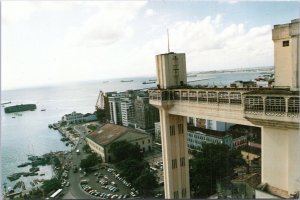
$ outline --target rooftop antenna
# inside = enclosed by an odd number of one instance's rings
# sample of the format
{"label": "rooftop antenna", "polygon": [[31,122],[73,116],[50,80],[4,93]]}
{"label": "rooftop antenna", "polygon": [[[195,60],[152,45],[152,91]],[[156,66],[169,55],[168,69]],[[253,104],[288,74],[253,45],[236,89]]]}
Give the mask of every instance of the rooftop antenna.
{"label": "rooftop antenna", "polygon": [[168,53],[170,53],[169,40],[169,30],[167,28],[167,32],[168,46]]}

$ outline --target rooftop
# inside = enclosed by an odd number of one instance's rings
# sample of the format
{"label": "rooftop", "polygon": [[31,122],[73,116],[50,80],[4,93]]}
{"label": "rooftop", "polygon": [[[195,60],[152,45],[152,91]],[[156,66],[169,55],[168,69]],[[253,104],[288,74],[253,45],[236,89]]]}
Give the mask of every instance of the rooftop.
{"label": "rooftop", "polygon": [[261,155],[261,149],[260,148],[256,148],[252,146],[244,146],[239,148],[241,149],[239,150],[243,151],[257,155]]}
{"label": "rooftop", "polygon": [[139,139],[144,138],[149,136],[144,133],[135,129],[130,128],[118,125],[112,124],[105,124],[105,125],[99,128],[95,131],[89,134],[87,137],[96,143],[102,146],[103,146],[107,145],[111,143],[115,140],[124,135],[128,133],[130,133],[134,136],[130,139]]}

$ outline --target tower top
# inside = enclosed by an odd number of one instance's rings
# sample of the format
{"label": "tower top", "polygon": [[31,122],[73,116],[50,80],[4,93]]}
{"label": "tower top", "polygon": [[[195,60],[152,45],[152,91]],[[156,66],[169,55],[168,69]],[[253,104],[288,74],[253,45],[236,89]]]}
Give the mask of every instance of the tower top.
{"label": "tower top", "polygon": [[167,34],[168,48],[168,53],[170,53],[169,40],[169,30],[167,28]]}

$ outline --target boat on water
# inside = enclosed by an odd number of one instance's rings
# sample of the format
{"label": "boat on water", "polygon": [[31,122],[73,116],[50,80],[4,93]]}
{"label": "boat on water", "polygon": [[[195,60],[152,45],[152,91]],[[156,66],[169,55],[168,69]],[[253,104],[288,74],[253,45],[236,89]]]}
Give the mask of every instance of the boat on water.
{"label": "boat on water", "polygon": [[152,84],[156,83],[156,81],[145,81],[141,84]]}
{"label": "boat on water", "polygon": [[36,109],[36,105],[34,104],[20,104],[22,105],[17,105],[13,106],[5,107],[4,111],[6,112],[4,113],[9,113],[18,112],[27,111],[31,110],[32,111]]}
{"label": "boat on water", "polygon": [[1,105],[10,104],[11,102],[10,100],[9,102],[5,102],[1,103]]}
{"label": "boat on water", "polygon": [[46,109],[41,109],[41,111],[46,111]]}
{"label": "boat on water", "polygon": [[133,82],[133,80],[122,80],[119,82]]}

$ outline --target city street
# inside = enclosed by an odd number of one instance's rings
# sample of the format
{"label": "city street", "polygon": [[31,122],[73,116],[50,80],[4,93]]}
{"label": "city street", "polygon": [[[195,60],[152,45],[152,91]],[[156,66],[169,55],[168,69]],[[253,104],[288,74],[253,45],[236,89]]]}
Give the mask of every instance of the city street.
{"label": "city street", "polygon": [[[72,151],[71,156],[72,156],[71,161],[71,168],[69,172],[69,180],[70,184],[69,188],[65,186],[65,195],[62,199],[87,199],[96,198],[93,196],[88,194],[84,191],[82,189],[80,185],[80,180],[83,179],[87,179],[80,172],[74,173],[73,170],[74,165],[75,165],[79,168],[80,163],[81,159],[86,158],[86,153],[82,152],[82,148],[86,143],[84,139],[85,137],[85,128],[80,125],[76,125],[75,127],[74,125],[74,130],[80,133],[80,138],[78,144],[77,144]],[[76,150],[79,149],[80,153],[81,154],[77,155]]]}

